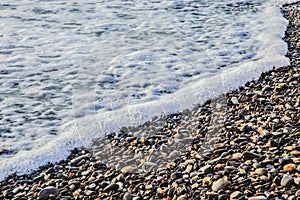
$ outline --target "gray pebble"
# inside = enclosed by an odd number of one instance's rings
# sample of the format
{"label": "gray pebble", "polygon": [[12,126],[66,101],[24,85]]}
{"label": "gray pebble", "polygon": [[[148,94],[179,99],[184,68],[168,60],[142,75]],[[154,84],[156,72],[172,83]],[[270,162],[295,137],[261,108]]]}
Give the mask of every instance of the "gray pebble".
{"label": "gray pebble", "polygon": [[85,170],[87,171],[83,171],[81,174],[82,176],[86,176],[90,174],[92,172],[89,170]]}
{"label": "gray pebble", "polygon": [[14,194],[16,194],[20,192],[22,190],[18,187],[17,187],[11,192]]}
{"label": "gray pebble", "polygon": [[178,171],[174,172],[171,176],[172,181],[173,180],[178,180],[176,179],[182,178],[182,172]]}
{"label": "gray pebble", "polygon": [[232,171],[237,170],[237,168],[233,166],[227,166],[223,169],[227,172],[231,172]]}
{"label": "gray pebble", "polygon": [[83,155],[78,157],[77,157],[71,160],[70,163],[73,165],[77,165],[81,160],[85,160],[89,158],[88,157],[87,155]]}
{"label": "gray pebble", "polygon": [[236,97],[232,97],[231,100],[232,103],[236,105],[239,104],[238,98]]}
{"label": "gray pebble", "polygon": [[212,172],[212,166],[211,165],[207,165],[205,166],[200,168],[200,171],[206,174]]}
{"label": "gray pebble", "polygon": [[57,196],[59,194],[59,190],[56,188],[52,186],[51,186],[44,188],[39,194],[39,199],[42,200],[47,200],[51,194],[52,195]]}
{"label": "gray pebble", "polygon": [[127,192],[127,193],[124,194],[123,199],[124,200],[132,200],[132,195],[131,194]]}
{"label": "gray pebble", "polygon": [[239,191],[237,191],[233,192],[230,196],[230,199],[237,199],[243,195],[243,193]]}
{"label": "gray pebble", "polygon": [[244,157],[252,159],[257,158],[261,158],[262,156],[262,155],[255,153],[247,151],[246,150],[243,154]]}
{"label": "gray pebble", "polygon": [[96,184],[94,183],[91,184],[87,187],[92,190],[96,188]]}
{"label": "gray pebble", "polygon": [[294,178],[290,176],[285,174],[281,180],[281,186],[283,186],[287,187],[291,185],[293,183],[294,179]]}
{"label": "gray pebble", "polygon": [[229,198],[230,197],[226,194],[223,194],[218,196],[218,200],[228,200]]}

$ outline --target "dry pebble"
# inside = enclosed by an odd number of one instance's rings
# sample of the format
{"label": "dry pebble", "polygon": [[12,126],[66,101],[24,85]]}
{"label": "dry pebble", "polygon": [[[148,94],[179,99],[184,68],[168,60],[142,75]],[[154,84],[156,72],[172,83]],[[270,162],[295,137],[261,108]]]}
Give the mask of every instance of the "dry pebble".
{"label": "dry pebble", "polygon": [[222,189],[224,189],[230,185],[230,182],[225,180],[222,178],[218,180],[214,182],[213,182],[212,186],[212,190],[216,192],[217,192]]}
{"label": "dry pebble", "polygon": [[38,196],[40,196],[37,198],[41,200],[45,200],[49,199],[49,198],[51,195],[55,197],[59,194],[59,190],[57,188],[50,186],[48,187],[47,187],[42,190],[41,191]]}
{"label": "dry pebble", "polygon": [[252,197],[249,197],[248,200],[264,200],[268,199],[264,196],[256,196]]}
{"label": "dry pebble", "polygon": [[285,174],[282,178],[280,184],[281,182],[281,185],[286,187],[290,186],[293,182],[294,181],[293,177],[290,176]]}

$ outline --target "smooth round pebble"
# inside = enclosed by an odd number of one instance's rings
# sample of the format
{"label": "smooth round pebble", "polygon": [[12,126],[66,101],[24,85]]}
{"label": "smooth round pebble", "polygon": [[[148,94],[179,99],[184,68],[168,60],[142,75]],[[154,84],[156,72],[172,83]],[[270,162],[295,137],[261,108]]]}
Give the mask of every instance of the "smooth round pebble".
{"label": "smooth round pebble", "polygon": [[45,188],[40,191],[39,195],[39,199],[42,200],[47,200],[51,194],[52,195],[57,196],[59,194],[59,190],[56,188],[52,186],[49,186]]}

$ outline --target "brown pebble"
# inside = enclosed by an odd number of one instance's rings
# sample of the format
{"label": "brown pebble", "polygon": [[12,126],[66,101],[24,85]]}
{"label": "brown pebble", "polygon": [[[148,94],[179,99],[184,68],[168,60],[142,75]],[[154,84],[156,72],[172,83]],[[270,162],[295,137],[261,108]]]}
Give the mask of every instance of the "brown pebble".
{"label": "brown pebble", "polygon": [[262,175],[268,174],[267,173],[268,171],[264,168],[257,168],[255,171],[256,174],[261,176]]}
{"label": "brown pebble", "polygon": [[79,191],[75,191],[74,193],[73,191],[73,197],[76,199],[80,196],[80,192]]}
{"label": "brown pebble", "polygon": [[135,172],[135,168],[131,166],[126,166],[122,168],[121,171],[123,174],[134,173]]}
{"label": "brown pebble", "polygon": [[241,159],[243,155],[240,153],[235,153],[234,155],[233,153],[233,158],[237,160],[240,160]]}
{"label": "brown pebble", "polygon": [[296,150],[294,150],[290,152],[290,155],[293,156],[299,156],[300,155],[300,151]]}
{"label": "brown pebble", "polygon": [[296,170],[296,165],[292,163],[284,165],[283,170],[287,172],[292,172]]}
{"label": "brown pebble", "polygon": [[212,186],[212,190],[215,192],[216,192],[227,187],[231,184],[230,182],[225,180],[222,178],[218,179],[218,180],[213,182]]}

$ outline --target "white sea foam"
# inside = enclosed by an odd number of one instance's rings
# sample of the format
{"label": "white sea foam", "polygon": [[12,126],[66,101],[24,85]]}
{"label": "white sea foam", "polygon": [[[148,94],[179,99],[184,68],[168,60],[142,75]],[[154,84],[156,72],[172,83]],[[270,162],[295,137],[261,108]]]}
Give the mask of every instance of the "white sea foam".
{"label": "white sea foam", "polygon": [[27,172],[47,162],[54,162],[66,157],[72,148],[90,145],[92,139],[113,131],[118,131],[120,127],[140,124],[149,120],[154,116],[177,112],[203,102],[207,99],[237,87],[252,79],[258,78],[259,74],[276,66],[288,65],[290,61],[284,56],[287,50],[286,44],[282,40],[287,22],[280,13],[279,6],[289,1],[220,1],[193,1],[189,0],[167,1],[96,1],[92,0],[62,1],[28,1],[16,2],[12,0],[0,5],[1,14],[0,21],[1,34],[0,39],[0,93],[1,109],[0,135],[1,149],[7,149],[9,153],[0,155],[0,180],[12,172]]}

